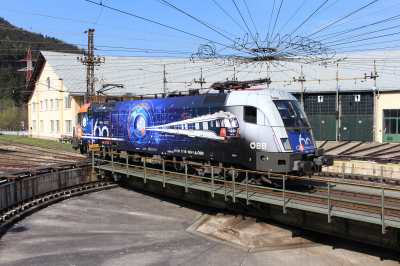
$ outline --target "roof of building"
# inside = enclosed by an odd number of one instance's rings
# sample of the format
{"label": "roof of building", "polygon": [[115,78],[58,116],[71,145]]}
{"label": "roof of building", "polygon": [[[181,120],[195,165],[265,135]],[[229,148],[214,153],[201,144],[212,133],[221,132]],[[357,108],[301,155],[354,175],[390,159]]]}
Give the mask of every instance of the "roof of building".
{"label": "roof of building", "polygon": [[[233,65],[229,62],[218,60],[209,61],[193,60],[186,58],[149,58],[105,56],[105,63],[95,67],[95,89],[97,93],[103,84],[98,81],[103,80],[105,84],[123,84],[125,88],[114,88],[104,93],[111,96],[131,96],[160,93],[164,92],[164,75],[166,81],[165,86],[167,92],[182,91],[202,87],[199,82],[201,75],[205,81],[203,87],[208,88],[215,82],[221,82],[235,78],[240,81],[262,79],[270,77],[272,81],[271,87],[292,92],[301,92],[301,71],[303,71],[303,92],[334,92],[338,86],[341,91],[371,91],[375,85],[374,79],[369,78],[374,76],[374,60],[377,74],[376,83],[377,90],[388,91],[399,90],[400,86],[396,79],[399,73],[400,67],[400,50],[390,51],[337,55],[327,63],[318,62],[301,66],[300,64],[291,62],[274,62],[270,64],[268,70],[266,65],[258,62],[246,65]],[[40,74],[46,60],[58,77],[63,80],[63,87],[72,95],[86,95],[86,86],[87,67],[76,59],[83,55],[77,54],[41,51],[37,64],[28,87],[28,91],[34,91],[34,82]],[[27,102],[30,96],[29,92],[23,99]],[[266,87],[266,85],[259,85],[255,87]],[[338,82],[336,79],[338,73]]]}

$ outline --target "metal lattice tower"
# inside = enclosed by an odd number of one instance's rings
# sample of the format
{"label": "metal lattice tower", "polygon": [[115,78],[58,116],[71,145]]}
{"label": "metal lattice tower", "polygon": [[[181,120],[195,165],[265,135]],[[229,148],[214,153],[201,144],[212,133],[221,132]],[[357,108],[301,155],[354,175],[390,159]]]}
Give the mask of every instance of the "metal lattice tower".
{"label": "metal lattice tower", "polygon": [[104,63],[104,57],[102,62],[100,57],[95,58],[94,53],[94,47],[93,34],[95,30],[93,29],[89,29],[89,30],[84,32],[84,33],[88,33],[88,48],[87,55],[83,58],[79,58],[78,56],[78,60],[82,63],[87,66],[87,98],[86,102],[93,102],[95,94],[94,89],[95,78],[94,71],[94,66],[98,66],[102,63]]}
{"label": "metal lattice tower", "polygon": [[27,72],[26,77],[26,81],[29,81],[32,75],[33,71],[32,61],[37,61],[37,59],[33,59],[31,55],[31,49],[29,45],[28,53],[28,57],[18,61],[26,61],[27,63],[27,67],[17,70],[20,71],[25,71]]}

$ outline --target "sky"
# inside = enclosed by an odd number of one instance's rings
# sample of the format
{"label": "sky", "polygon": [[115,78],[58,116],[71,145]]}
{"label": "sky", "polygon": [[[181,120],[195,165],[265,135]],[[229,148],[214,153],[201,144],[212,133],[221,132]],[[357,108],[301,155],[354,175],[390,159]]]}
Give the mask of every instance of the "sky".
{"label": "sky", "polygon": [[[342,54],[361,53],[392,50],[400,50],[400,4],[398,0],[289,0],[190,0],[150,0],[144,1],[130,0],[71,0],[67,1],[55,0],[14,0],[4,1],[0,7],[0,16],[19,28],[57,38],[86,49],[88,37],[85,31],[95,28],[94,37],[95,54],[105,56],[180,58],[210,62],[220,67],[236,67],[237,72],[261,68],[266,65],[274,71],[283,73],[288,68],[287,63],[288,58],[298,65],[295,71],[300,72],[300,65],[329,63],[334,64],[346,57]],[[345,60],[346,68],[358,69],[366,65],[365,61],[353,56]],[[378,67],[382,69],[394,63],[395,58],[376,58]],[[359,73],[370,72],[372,59],[368,58],[368,69]],[[26,55],[26,48],[22,48],[21,54]]]}
{"label": "sky", "polygon": [[[90,28],[95,29],[94,41],[98,52],[107,55],[164,57],[189,57],[197,53],[200,47],[212,43],[209,47],[215,47],[215,51],[224,56],[247,56],[257,41],[258,47],[266,47],[268,40],[271,47],[275,47],[280,40],[315,47],[316,45],[331,49],[336,53],[348,53],[392,49],[399,49],[399,26],[400,2],[393,0],[367,1],[323,0],[298,0],[294,1],[272,0],[209,0],[195,1],[171,0],[167,1],[157,0],[138,1],[116,0],[43,0],[37,1],[25,0],[3,1],[0,10],[0,15],[11,23],[21,28],[60,39],[83,48],[87,48],[87,34],[82,33]],[[243,50],[231,49],[244,44],[248,44]],[[298,50],[293,53],[301,54]]]}

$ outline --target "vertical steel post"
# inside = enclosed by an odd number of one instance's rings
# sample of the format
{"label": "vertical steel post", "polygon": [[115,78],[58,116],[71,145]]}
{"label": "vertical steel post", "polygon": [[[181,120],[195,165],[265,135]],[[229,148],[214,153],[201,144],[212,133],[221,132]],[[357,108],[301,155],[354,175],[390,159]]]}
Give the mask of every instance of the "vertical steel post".
{"label": "vertical steel post", "polygon": [[383,186],[383,166],[381,166],[380,169],[380,177],[381,179],[380,180],[380,184],[382,188]]}
{"label": "vertical steel post", "polygon": [[94,163],[94,151],[92,151],[92,173],[96,172],[94,170],[95,161]]}
{"label": "vertical steel post", "polygon": [[246,201],[247,205],[249,205],[249,201],[248,190],[248,171],[246,171]]}
{"label": "vertical steel post", "polygon": [[112,167],[112,173],[114,176],[114,160],[113,159],[114,155],[112,154],[111,153]]}
{"label": "vertical steel post", "polygon": [[235,170],[232,170],[232,190],[233,188],[232,192],[233,202],[235,202]]}
{"label": "vertical steel post", "polygon": [[187,167],[187,163],[185,163],[185,191],[187,194],[188,190],[188,182]]}
{"label": "vertical steel post", "polygon": [[100,155],[97,159],[98,165],[98,174],[100,174],[100,166],[101,168]]}
{"label": "vertical steel post", "polygon": [[225,202],[227,200],[226,191],[226,170],[224,167],[224,188]]}
{"label": "vertical steel post", "polygon": [[283,177],[283,212],[285,215],[286,211],[286,207],[285,192],[285,177]]}
{"label": "vertical steel post", "polygon": [[129,171],[128,158],[128,153],[126,156],[126,161],[127,175],[127,179],[129,176]]}
{"label": "vertical steel post", "polygon": [[331,223],[331,212],[330,197],[330,183],[328,180],[328,223]]}
{"label": "vertical steel post", "polygon": [[211,189],[212,187],[211,195],[213,199],[214,197],[214,171],[212,166],[211,168]]}
{"label": "vertical steel post", "polygon": [[144,177],[144,183],[146,183],[146,158],[142,158],[144,159],[143,162]]}
{"label": "vertical steel post", "polygon": [[166,161],[162,160],[162,164],[163,178],[163,188],[165,188],[165,162]]}
{"label": "vertical steel post", "polygon": [[385,211],[384,206],[385,202],[384,195],[384,189],[382,186],[382,212],[381,216],[382,215],[381,219],[382,223],[382,234],[385,234],[386,233],[385,224],[384,226],[385,218],[385,213],[384,213]]}
{"label": "vertical steel post", "polygon": [[345,175],[345,163],[342,163],[342,180],[344,183]]}

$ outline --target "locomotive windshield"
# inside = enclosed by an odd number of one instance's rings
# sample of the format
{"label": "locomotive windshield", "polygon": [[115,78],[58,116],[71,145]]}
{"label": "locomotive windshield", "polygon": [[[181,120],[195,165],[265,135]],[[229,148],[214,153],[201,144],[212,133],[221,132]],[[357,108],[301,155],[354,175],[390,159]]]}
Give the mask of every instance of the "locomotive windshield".
{"label": "locomotive windshield", "polygon": [[310,126],[305,114],[300,105],[298,101],[292,100],[274,100],[274,103],[278,109],[281,116],[284,124],[286,128],[292,128],[297,129],[306,128],[310,128]]}

